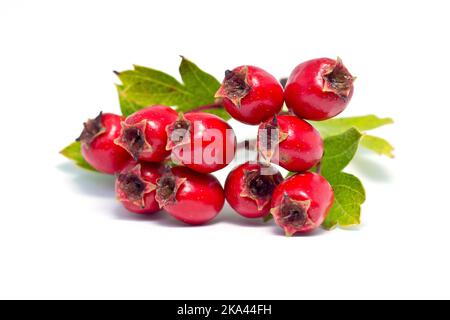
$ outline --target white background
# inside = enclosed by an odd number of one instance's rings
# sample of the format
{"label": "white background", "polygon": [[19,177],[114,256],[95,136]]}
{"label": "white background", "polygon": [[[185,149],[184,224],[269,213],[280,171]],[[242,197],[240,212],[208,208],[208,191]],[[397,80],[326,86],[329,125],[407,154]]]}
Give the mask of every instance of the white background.
{"label": "white background", "polygon": [[[0,135],[2,143],[0,189],[0,298],[289,298],[450,298],[450,231],[448,149],[450,103],[449,1],[219,1],[17,1],[1,0],[0,5]],[[79,170],[57,153],[80,133],[82,122],[100,111],[119,111],[112,70],[127,70],[134,64],[154,67],[176,75],[180,53],[221,79],[225,69],[244,64],[258,65],[278,77],[287,76],[297,64],[310,58],[339,55],[357,77],[355,97],[343,116],[373,114],[395,118],[395,125],[373,132],[390,140],[396,148],[394,161],[361,151],[348,171],[358,175],[366,186],[368,198],[363,207],[363,225],[358,229],[316,233],[312,236],[285,238],[275,226],[242,219],[227,208],[211,225],[203,227],[185,227],[163,214],[148,218],[134,216],[124,211],[114,199],[113,178]],[[233,123],[241,138],[250,135],[256,130]],[[223,181],[225,171],[218,175]]]}

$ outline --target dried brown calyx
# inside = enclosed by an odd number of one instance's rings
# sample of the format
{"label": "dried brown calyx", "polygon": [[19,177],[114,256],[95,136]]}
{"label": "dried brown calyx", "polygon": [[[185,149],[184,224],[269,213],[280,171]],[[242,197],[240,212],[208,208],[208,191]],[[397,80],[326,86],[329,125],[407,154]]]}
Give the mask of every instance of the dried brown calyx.
{"label": "dried brown calyx", "polygon": [[106,130],[102,123],[102,112],[100,112],[100,114],[94,119],[90,119],[86,122],[83,124],[84,128],[81,134],[76,140],[77,141],[85,144],[90,145],[94,139],[105,132]]}
{"label": "dried brown calyx", "polygon": [[137,206],[144,208],[145,206],[145,195],[155,190],[156,186],[144,180],[142,176],[141,170],[141,166],[138,165],[128,172],[122,173],[118,176],[118,188],[117,186],[118,197],[120,201],[128,201]]}
{"label": "dried brown calyx", "polygon": [[324,82],[324,86],[323,88],[324,92],[332,92],[338,95],[342,98],[347,98],[352,90],[353,84],[356,78],[352,76],[345,66],[340,58],[337,58],[336,64],[331,66],[327,68],[323,74]]}
{"label": "dried brown calyx", "polygon": [[157,182],[156,190],[156,194],[155,198],[161,208],[163,208],[168,205],[176,203],[176,195],[178,190],[181,186],[186,180],[185,178],[179,178],[174,175],[169,169]]}
{"label": "dried brown calyx", "polygon": [[247,78],[248,71],[248,67],[244,67],[237,71],[233,71],[227,70],[225,73],[225,77],[223,82],[221,86],[215,96],[217,98],[227,98],[233,102],[236,107],[240,108],[241,104],[241,100],[251,91],[251,87],[248,83]]}
{"label": "dried brown calyx", "polygon": [[129,152],[134,159],[134,160],[138,160],[140,156],[143,152],[152,152],[152,147],[147,141],[145,135],[147,123],[148,121],[144,120],[136,124],[130,125],[125,122],[122,123],[122,129],[121,134],[118,139],[116,139],[115,143],[121,146]]}
{"label": "dried brown calyx", "polygon": [[171,150],[176,147],[190,143],[191,129],[192,125],[190,121],[185,118],[183,113],[180,113],[178,119],[172,124],[168,126],[166,130],[167,132],[168,139],[166,147],[167,150]]}
{"label": "dried brown calyx", "polygon": [[120,184],[122,189],[127,195],[129,200],[133,200],[134,201],[141,198],[145,189],[145,182],[139,178],[140,177],[134,174],[120,174],[118,178],[118,180]]}
{"label": "dried brown calyx", "polygon": [[310,206],[310,201],[297,201],[292,199],[286,194],[285,194],[281,205],[279,209],[279,214],[280,218],[279,219],[283,225],[287,225],[295,228],[299,228],[313,223],[310,219],[307,212]]}
{"label": "dried brown calyx", "polygon": [[244,171],[245,176],[243,190],[240,195],[242,197],[247,197],[253,199],[256,203],[259,211],[263,209],[271,200],[273,192],[277,185],[272,175],[262,175],[260,170],[254,170],[250,171]]}

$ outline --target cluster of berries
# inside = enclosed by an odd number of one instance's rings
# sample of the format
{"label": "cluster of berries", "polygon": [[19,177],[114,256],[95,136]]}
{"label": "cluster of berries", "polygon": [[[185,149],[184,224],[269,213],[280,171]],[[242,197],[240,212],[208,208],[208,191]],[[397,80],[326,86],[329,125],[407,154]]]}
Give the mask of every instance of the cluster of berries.
{"label": "cluster of berries", "polygon": [[[260,125],[257,139],[258,161],[244,163],[231,171],[223,188],[219,182],[211,173],[226,167],[234,158],[237,145],[234,131],[228,123],[213,114],[198,112],[179,114],[170,107],[159,105],[142,109],[126,118],[112,114],[100,114],[97,118],[86,121],[80,138],[83,156],[87,162],[100,172],[116,175],[116,189],[117,197],[129,211],[140,214],[151,214],[163,209],[172,216],[188,224],[195,225],[203,224],[216,217],[222,209],[226,200],[235,211],[246,218],[261,218],[272,214],[277,224],[282,227],[287,235],[310,232],[322,224],[332,206],[334,198],[332,187],[322,176],[309,170],[319,166],[324,151],[322,137],[306,120],[324,120],[335,116],[344,110],[352,97],[354,78],[339,60],[323,58],[305,62],[296,67],[287,81],[284,88],[278,80],[262,69],[252,66],[242,66],[227,72],[216,98],[234,119],[249,125]],[[297,173],[285,180],[280,173],[271,163]],[[285,102],[290,113],[281,112]]]}

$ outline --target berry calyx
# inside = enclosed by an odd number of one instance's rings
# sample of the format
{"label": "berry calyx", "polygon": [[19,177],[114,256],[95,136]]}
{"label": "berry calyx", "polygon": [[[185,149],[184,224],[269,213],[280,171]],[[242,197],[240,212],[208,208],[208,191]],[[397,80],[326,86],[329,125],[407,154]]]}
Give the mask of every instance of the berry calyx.
{"label": "berry calyx", "polygon": [[207,223],[219,214],[223,207],[225,199],[223,188],[218,180],[213,175],[207,174],[201,174],[184,167],[174,167],[157,181],[156,199],[162,208],[175,218],[187,224],[194,225],[199,225]]}
{"label": "berry calyx", "polygon": [[157,182],[157,186],[156,199],[161,207],[163,208],[168,205],[172,205],[176,203],[176,197],[178,190],[182,184],[186,181],[186,178],[182,178],[175,176],[169,169]]}
{"label": "berry calyx", "polygon": [[90,119],[84,123],[84,129],[81,134],[76,140],[81,143],[81,151],[84,158],[92,167],[101,172],[108,174],[114,174],[119,172],[125,168],[132,160],[129,154],[121,147],[116,145],[114,142],[120,134],[123,117],[109,113],[101,113],[94,119]]}
{"label": "berry calyx", "polygon": [[271,166],[263,166],[263,164],[246,162],[232,170],[228,176],[225,185],[225,194],[227,201],[234,210],[241,215],[248,218],[260,218],[268,215],[270,210],[270,204],[273,192],[277,185],[283,181],[283,177],[278,170]]}
{"label": "berry calyx", "polygon": [[252,125],[257,125],[270,118],[281,110],[284,102],[283,89],[279,81],[267,72],[260,68],[252,66],[241,66],[231,70],[227,70],[221,86],[214,97],[223,99],[223,105],[230,115],[235,119],[241,122]]}
{"label": "berry calyx", "polygon": [[136,165],[132,164],[119,174],[116,179],[116,195],[118,200],[123,204],[125,208],[132,212],[140,214],[149,214],[158,212],[161,208],[155,198],[156,194],[156,184],[166,169],[164,165],[153,163],[142,163]]}
{"label": "berry calyx", "polygon": [[101,113],[94,119],[89,119],[83,124],[84,128],[80,136],[76,140],[76,141],[87,144],[91,144],[96,137],[106,132],[106,127],[102,124],[103,112],[99,112]]}
{"label": "berry calyx", "polygon": [[289,171],[296,172],[303,172],[311,169],[319,163],[323,155],[324,150],[323,141],[318,131],[307,122],[292,115],[279,115],[259,126],[257,143],[260,160],[266,164],[270,162],[277,164]]}
{"label": "berry calyx", "polygon": [[354,88],[353,85],[355,79],[344,65],[340,57],[336,60],[325,58],[321,58],[308,61],[301,64],[296,67],[291,74],[286,85],[284,96],[286,104],[291,111],[301,118],[316,121],[329,119],[337,115],[343,111],[351,100]]}
{"label": "berry calyx", "polygon": [[280,184],[274,191],[271,206],[271,212],[277,224],[284,229],[286,235],[290,236],[299,233],[308,233],[318,228],[326,218],[333,204],[334,198],[334,192],[327,180],[318,174],[310,172],[298,174],[289,178]]}
{"label": "berry calyx", "polygon": [[340,57],[338,57],[336,61],[335,65],[329,65],[323,73],[323,78],[325,79],[323,89],[324,92],[332,92],[340,96],[344,100],[348,98],[353,87],[353,83],[356,78],[351,75],[344,65]]}
{"label": "berry calyx", "polygon": [[234,71],[226,70],[225,73],[225,77],[222,86],[216,94],[216,98],[226,98],[230,100],[237,108],[241,108],[241,100],[250,92],[251,88],[249,84],[247,79],[248,73],[248,66],[245,66]]}
{"label": "berry calyx", "polygon": [[140,156],[143,152],[150,153],[152,152],[152,148],[150,144],[146,141],[145,135],[147,124],[147,120],[142,120],[141,122],[131,125],[130,125],[125,122],[121,125],[123,126],[121,137],[117,140],[117,144],[125,148],[133,157],[136,161],[139,160]]}
{"label": "berry calyx", "polygon": [[149,107],[140,110],[127,117],[122,125],[123,127],[120,135],[116,141],[116,144],[122,146],[136,160],[148,162],[161,162],[170,155],[170,151],[166,151],[167,138],[166,127],[177,119],[178,116],[176,111],[169,107],[160,105]]}
{"label": "berry calyx", "polygon": [[280,210],[280,220],[283,225],[288,225],[292,228],[301,228],[305,226],[313,226],[314,222],[308,216],[307,212],[310,206],[311,202],[310,200],[300,201],[296,201],[290,198],[286,192],[283,197],[283,200],[279,210]]}
{"label": "berry calyx", "polygon": [[171,150],[178,146],[189,144],[191,141],[191,134],[192,125],[190,121],[184,117],[184,113],[179,113],[178,119],[173,123],[167,126],[166,131],[167,131],[168,139],[166,149]]}
{"label": "berry calyx", "polygon": [[181,164],[191,169],[201,173],[212,173],[225,167],[234,159],[236,148],[236,138],[233,130],[227,122],[217,116],[208,113],[196,112],[180,114],[174,122],[168,125],[166,130],[168,138],[166,149],[171,151],[172,159],[175,163]]}

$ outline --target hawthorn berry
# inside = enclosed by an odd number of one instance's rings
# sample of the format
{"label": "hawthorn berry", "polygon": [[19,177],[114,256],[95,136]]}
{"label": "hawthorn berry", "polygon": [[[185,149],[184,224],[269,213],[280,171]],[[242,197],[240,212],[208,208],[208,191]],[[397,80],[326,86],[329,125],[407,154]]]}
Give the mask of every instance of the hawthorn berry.
{"label": "hawthorn berry", "polygon": [[285,100],[287,107],[300,118],[319,121],[328,119],[337,115],[343,111],[351,100],[354,90],[353,83],[355,79],[346,68],[340,58],[336,60],[325,58],[321,58],[308,61],[301,64],[296,67],[291,74],[287,82],[284,95]]}
{"label": "hawthorn berry", "polygon": [[170,155],[170,151],[166,150],[167,138],[166,127],[177,119],[178,115],[176,111],[169,107],[161,105],[154,105],[140,110],[127,117],[123,124],[120,136],[117,138],[116,143],[124,148],[136,160],[148,162],[161,162]]}
{"label": "hawthorn berry", "polygon": [[246,124],[257,125],[264,121],[268,120],[280,111],[284,103],[283,88],[278,80],[262,69],[254,66],[241,66],[231,70],[227,70],[222,84],[215,96],[217,98],[222,98],[224,107],[233,118]]}
{"label": "hawthorn berry", "polygon": [[216,217],[222,209],[224,205],[225,198],[223,189],[219,181],[212,175],[199,173],[184,167],[174,167],[163,175],[157,182],[156,195],[156,200],[162,208],[175,218],[187,224],[194,225],[199,225],[204,224]]}
{"label": "hawthorn berry", "polygon": [[233,169],[228,176],[225,185],[225,196],[227,201],[234,210],[241,215],[248,218],[260,218],[268,215],[270,210],[272,194],[274,190],[283,180],[283,178],[279,171],[272,166],[264,166],[258,163],[254,163],[246,162]]}
{"label": "hawthorn berry", "polygon": [[132,160],[129,154],[121,147],[115,144],[114,142],[120,134],[121,128],[121,124],[124,118],[121,116],[109,113],[101,113],[94,119],[90,119],[84,123],[84,129],[77,140],[81,143],[81,151],[84,158],[92,167],[101,172],[108,174],[114,174],[119,172],[125,168]]}
{"label": "hawthorn berry", "polygon": [[308,233],[318,228],[325,220],[333,204],[334,198],[333,189],[326,179],[316,173],[309,172],[298,174],[289,178],[280,184],[274,191],[271,206],[271,212],[277,224],[284,229],[286,235],[290,236],[296,233]]}
{"label": "hawthorn berry", "polygon": [[139,214],[149,214],[159,212],[160,208],[158,203],[155,199],[157,182],[167,169],[164,165],[157,163],[141,163],[139,164],[131,164],[118,175],[116,179],[116,195],[119,201],[123,204],[125,208],[132,212]]}
{"label": "hawthorn berry", "polygon": [[234,159],[236,148],[236,138],[233,130],[227,122],[217,116],[208,113],[196,112],[180,114],[178,118],[167,127],[167,132],[168,140],[166,149],[172,151],[172,160],[200,173],[212,173],[225,167]]}
{"label": "hawthorn berry", "polygon": [[292,115],[280,115],[260,125],[259,129],[257,142],[260,160],[266,163],[272,162],[279,165],[287,170],[294,172],[301,172],[309,170],[319,163],[323,155],[324,150],[323,141],[318,131],[311,125],[307,122]]}

